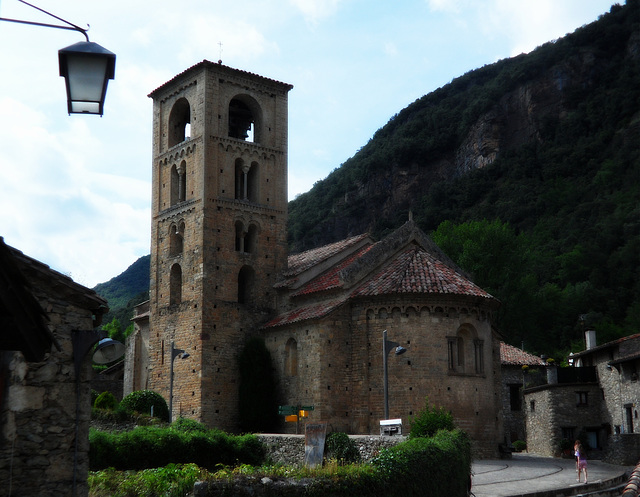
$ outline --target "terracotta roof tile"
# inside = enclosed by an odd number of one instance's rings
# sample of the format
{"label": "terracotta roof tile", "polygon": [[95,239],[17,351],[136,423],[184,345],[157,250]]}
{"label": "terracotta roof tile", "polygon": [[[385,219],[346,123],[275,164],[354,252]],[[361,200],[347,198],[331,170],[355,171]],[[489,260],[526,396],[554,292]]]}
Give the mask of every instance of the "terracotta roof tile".
{"label": "terracotta roof tile", "polygon": [[294,293],[291,295],[294,296],[306,295],[318,292],[339,288],[342,286],[340,275],[340,271],[347,267],[371,249],[372,245],[369,245],[362,248],[350,256],[346,258],[341,262],[327,271],[323,274],[313,279]]}
{"label": "terracotta roof tile", "polygon": [[531,366],[544,366],[545,362],[539,357],[528,353],[518,348],[500,341],[500,357],[502,365],[511,365],[520,366],[524,365]]}
{"label": "terracotta roof tile", "polygon": [[306,251],[298,254],[288,256],[288,269],[283,274],[288,277],[302,273],[304,271],[350,247],[369,236],[368,234],[361,234],[344,240]]}
{"label": "terracotta roof tile", "polygon": [[396,293],[432,293],[466,295],[492,299],[493,297],[449,266],[443,263],[417,245],[409,245],[390,263],[353,292],[352,296],[372,296]]}
{"label": "terracotta roof tile", "polygon": [[344,303],[348,297],[344,295],[344,297],[324,302],[322,302],[300,307],[280,315],[265,324],[262,328],[268,328],[286,325],[301,321],[318,318],[325,316]]}

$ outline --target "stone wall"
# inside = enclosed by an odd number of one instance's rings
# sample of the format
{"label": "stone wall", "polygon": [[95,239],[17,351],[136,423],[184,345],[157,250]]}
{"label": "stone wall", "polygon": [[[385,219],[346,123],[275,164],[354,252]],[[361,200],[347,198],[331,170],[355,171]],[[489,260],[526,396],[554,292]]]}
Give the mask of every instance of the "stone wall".
{"label": "stone wall", "polygon": [[628,466],[638,464],[640,457],[640,434],[612,434],[609,438],[608,445],[603,458],[608,463]]}
{"label": "stone wall", "polygon": [[[88,378],[92,374],[90,359],[86,357],[80,369],[81,381],[76,383],[72,337],[74,330],[91,330],[93,325],[91,310],[83,310],[55,296],[46,300],[40,296],[40,301],[43,308],[48,310],[49,323],[60,349],[53,348],[42,362],[26,362],[21,352],[0,352],[0,369],[4,370],[5,388],[0,420],[2,429],[0,436],[0,495],[54,497],[75,495],[80,496],[87,495],[88,452],[89,448],[88,435],[90,412],[90,385]],[[77,434],[77,460],[73,461]],[[73,494],[74,479],[78,491]]]}
{"label": "stone wall", "polygon": [[[266,447],[268,456],[274,463],[288,465],[300,465],[304,464],[305,445],[305,435],[298,435],[262,434],[257,436]],[[358,449],[363,460],[367,461],[378,454],[382,449],[394,446],[407,439],[403,436],[394,436],[350,435],[349,438],[354,441]]]}
{"label": "stone wall", "polygon": [[[598,384],[591,383],[587,384],[556,384],[532,388],[525,391],[525,400],[527,436],[527,447],[530,452],[546,456],[559,456],[559,445],[565,431],[573,430],[572,438],[580,436],[584,430],[602,426],[602,394]],[[578,392],[587,393],[588,405],[580,405],[577,400]],[[600,440],[604,441],[604,433],[598,433]]]}
{"label": "stone wall", "polygon": [[[500,399],[501,379],[499,357],[499,342],[492,334],[489,317],[481,309],[462,306],[468,302],[460,299],[456,303],[429,295],[422,300],[413,298],[377,299],[375,308],[370,302],[340,308],[324,319],[270,329],[265,336],[278,376],[281,380],[281,404],[315,406],[310,419],[316,422],[326,422],[330,430],[354,434],[379,435],[380,420],[384,418],[382,331],[388,329],[388,340],[395,341],[409,350],[405,355],[388,355],[389,418],[402,418],[404,433],[410,428],[411,419],[423,410],[427,399],[430,406],[442,407],[452,412],[456,425],[468,433],[473,441],[474,454],[483,458],[497,457],[499,444],[503,443],[503,426]],[[451,371],[448,364],[448,339],[462,329],[473,330],[475,337],[466,339],[466,370]],[[296,343],[297,367],[294,371],[286,367],[288,343]],[[483,342],[482,356],[483,370],[476,370],[473,346],[478,341]],[[284,428],[293,431],[295,424]]]}

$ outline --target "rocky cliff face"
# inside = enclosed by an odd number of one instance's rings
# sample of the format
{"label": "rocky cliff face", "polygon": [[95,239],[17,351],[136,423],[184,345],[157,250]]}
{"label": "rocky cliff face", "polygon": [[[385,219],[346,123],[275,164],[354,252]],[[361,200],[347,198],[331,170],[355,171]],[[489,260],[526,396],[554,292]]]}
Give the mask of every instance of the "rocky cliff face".
{"label": "rocky cliff face", "polygon": [[[495,99],[487,111],[479,116],[458,143],[433,159],[426,157],[406,163],[394,160],[386,168],[350,185],[347,192],[339,198],[325,199],[331,203],[331,213],[316,228],[312,239],[294,243],[292,250],[298,251],[358,234],[397,226],[406,220],[408,211],[414,209],[432,183],[452,180],[489,165],[506,152],[532,144],[542,144],[545,139],[545,127],[565,120],[572,105],[576,105],[575,95],[589,89],[604,66],[601,53],[594,49],[581,49]],[[636,32],[628,39],[625,57],[633,63],[638,63],[640,51],[640,32]]]}

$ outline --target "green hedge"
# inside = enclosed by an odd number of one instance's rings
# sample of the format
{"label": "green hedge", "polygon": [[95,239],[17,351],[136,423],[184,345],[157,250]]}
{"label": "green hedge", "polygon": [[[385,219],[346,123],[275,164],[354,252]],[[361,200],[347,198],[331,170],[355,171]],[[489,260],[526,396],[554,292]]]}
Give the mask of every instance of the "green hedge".
{"label": "green hedge", "polygon": [[[248,486],[258,485],[265,496],[294,497],[466,497],[470,478],[471,462],[470,442],[466,434],[459,430],[438,432],[433,438],[414,438],[389,449],[384,449],[370,464],[340,465],[328,470],[323,468],[316,471],[304,468],[258,467],[238,466],[242,463],[254,464],[239,455],[263,453],[261,444],[254,436],[232,437],[220,432],[198,432],[196,425],[186,424],[178,429],[164,429],[168,437],[179,437],[170,441],[174,459],[189,458],[189,449],[204,456],[200,462],[193,460],[196,464],[177,465],[171,464],[164,468],[136,472],[111,469],[92,473],[89,480],[92,496],[105,497],[152,496],[156,495],[181,496],[191,489],[195,480],[208,480],[209,488],[200,490],[208,495],[245,495]],[[113,452],[111,466],[119,465],[118,457],[128,457],[123,452],[130,451],[137,440],[130,440],[119,450],[104,443],[109,434],[94,432],[92,436],[92,455],[97,450]],[[210,466],[215,457],[222,457],[221,464],[228,464],[232,453],[240,456],[232,463],[237,468],[207,474],[203,467]],[[264,486],[260,481],[266,476],[278,484]],[[175,440],[188,436],[189,443],[180,445]],[[148,438],[158,434],[157,430],[147,430]],[[185,433],[184,428],[197,430]],[[149,444],[143,450],[153,450]],[[202,453],[207,450],[217,455]],[[136,493],[129,492],[135,487]]]}
{"label": "green hedge", "polygon": [[412,438],[396,446],[382,451],[372,462],[385,482],[385,492],[378,494],[389,497],[400,496],[404,497],[412,496],[451,497],[467,495],[471,469],[471,454],[470,441],[467,434],[457,429],[452,431],[440,430],[431,438]]}
{"label": "green hedge", "polygon": [[90,442],[90,470],[99,470],[111,467],[124,470],[138,470],[161,467],[173,463],[177,464],[192,463],[212,471],[219,464],[227,465],[244,464],[258,465],[263,463],[265,456],[265,450],[258,438],[252,435],[232,436],[218,430],[198,431],[185,431],[181,428],[139,427],[130,431],[118,432],[104,432],[91,429],[89,438]]}

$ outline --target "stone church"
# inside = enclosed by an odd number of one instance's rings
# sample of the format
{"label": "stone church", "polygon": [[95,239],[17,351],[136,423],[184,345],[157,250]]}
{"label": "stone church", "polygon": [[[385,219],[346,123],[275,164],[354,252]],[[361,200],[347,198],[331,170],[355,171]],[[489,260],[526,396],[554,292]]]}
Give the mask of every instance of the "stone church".
{"label": "stone church", "polygon": [[[410,220],[379,242],[364,234],[296,255],[287,254],[287,171],[288,95],[291,85],[204,60],[183,72],[149,94],[153,101],[153,167],[150,301],[138,308],[136,332],[128,346],[136,358],[125,372],[125,389],[153,388],[169,399],[170,373],[174,372],[172,417],[185,416],[231,432],[238,427],[238,376],[236,356],[248,336],[260,334],[270,350],[279,384],[279,404],[314,406],[308,421],[327,423],[330,430],[359,434],[378,434],[385,411],[383,362],[387,362],[389,418],[402,418],[405,430],[426,401],[452,411],[457,425],[469,433],[480,456],[496,456],[503,436],[500,390],[500,344],[492,324],[498,301],[476,285]],[[385,329],[388,342],[406,348],[404,355],[389,354],[383,343]],[[282,424],[284,432],[295,432],[295,423]],[[180,349],[190,354],[183,361]]]}

